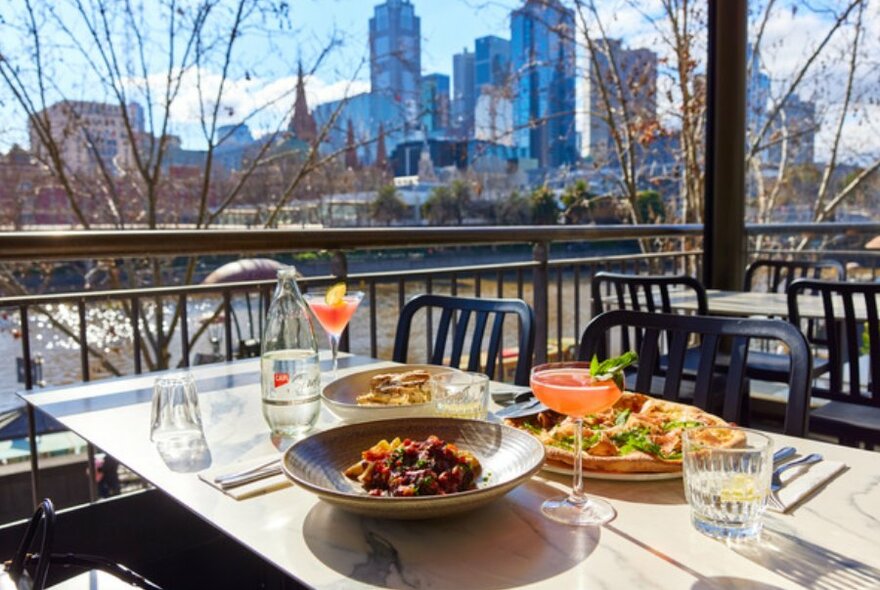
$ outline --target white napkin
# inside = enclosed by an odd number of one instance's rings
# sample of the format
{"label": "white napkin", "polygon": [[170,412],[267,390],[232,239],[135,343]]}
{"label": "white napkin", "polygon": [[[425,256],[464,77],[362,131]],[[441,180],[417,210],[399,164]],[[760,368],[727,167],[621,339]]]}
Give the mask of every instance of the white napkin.
{"label": "white napkin", "polygon": [[782,506],[781,508],[769,501],[767,505],[767,510],[784,513],[812,494],[832,479],[846,467],[844,463],[836,461],[820,461],[820,462],[791,468],[781,474],[782,488],[775,494]]}
{"label": "white napkin", "polygon": [[288,487],[292,485],[289,479],[281,473],[246,484],[240,486],[224,489],[214,482],[215,477],[248,469],[268,462],[273,457],[267,456],[256,458],[211,468],[198,473],[198,477],[204,482],[227,495],[237,500],[242,500]]}

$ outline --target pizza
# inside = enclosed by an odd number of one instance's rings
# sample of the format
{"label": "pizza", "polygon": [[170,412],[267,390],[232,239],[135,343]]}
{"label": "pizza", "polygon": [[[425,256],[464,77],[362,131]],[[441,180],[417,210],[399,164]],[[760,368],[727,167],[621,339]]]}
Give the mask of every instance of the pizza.
{"label": "pizza", "polygon": [[[611,473],[656,473],[682,471],[682,432],[687,429],[705,426],[729,426],[727,422],[696,407],[649,397],[638,393],[624,392],[611,409],[584,418],[582,459],[584,470]],[[548,463],[572,466],[575,462],[574,441],[576,423],[573,419],[550,410],[533,416],[505,420],[508,425],[530,432],[544,444]],[[713,446],[733,447],[741,445],[744,439],[743,434],[734,432],[725,440],[708,440]],[[705,435],[717,437],[721,431],[709,429]]]}

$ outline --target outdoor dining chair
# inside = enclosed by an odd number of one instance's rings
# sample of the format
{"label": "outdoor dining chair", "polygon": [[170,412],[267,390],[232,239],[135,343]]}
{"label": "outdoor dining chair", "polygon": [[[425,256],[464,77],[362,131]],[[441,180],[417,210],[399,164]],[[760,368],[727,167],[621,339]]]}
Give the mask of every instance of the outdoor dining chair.
{"label": "outdoor dining chair", "polygon": [[[519,320],[509,322],[510,330],[519,323],[515,363],[514,384],[528,386],[534,345],[532,308],[524,301],[517,299],[472,298],[431,294],[423,294],[412,298],[402,309],[396,332],[393,354],[393,361],[405,363],[408,357],[413,320],[417,312],[424,309],[426,313],[426,332],[428,340],[428,363],[436,365],[442,365],[474,371],[482,371],[495,380],[503,381],[504,331],[505,318],[510,317]],[[439,322],[435,328],[431,321],[434,309],[440,312]]]}
{"label": "outdoor dining chair", "polygon": [[805,260],[788,260],[756,259],[746,267],[743,291],[754,291],[762,288],[768,292],[784,293],[791,282],[804,278],[818,280],[822,279],[840,281],[846,281],[846,269],[838,260],[809,261]]}
{"label": "outdoor dining chair", "polygon": [[[693,398],[688,402],[738,424],[748,424],[749,391],[746,370],[752,339],[767,339],[780,341],[788,348],[790,357],[789,388],[784,421],[784,433],[800,437],[806,435],[809,398],[811,352],[802,333],[786,321],[769,319],[744,319],[708,316],[686,316],[625,310],[612,310],[595,317],[587,326],[582,336],[579,352],[581,360],[589,360],[595,355],[602,359],[621,354],[619,332],[631,330],[641,332],[641,344],[636,351],[639,358],[633,391],[659,396],[671,401],[682,401],[680,395],[683,384],[685,353],[692,337],[699,336],[699,359],[696,374],[688,384],[693,390]],[[669,364],[660,389],[653,368],[658,359],[660,338],[665,336],[669,347]],[[718,367],[723,364],[724,389],[717,388]],[[610,339],[618,344],[617,351],[609,347]]]}
{"label": "outdoor dining chair", "polygon": [[[846,271],[844,266],[836,260],[824,260],[820,261],[757,259],[746,267],[744,282],[744,291],[752,291],[761,290],[773,293],[784,293],[793,281],[804,278],[820,279],[824,277],[838,281],[846,281]],[[752,352],[748,367],[747,376],[753,379],[772,382],[786,382],[788,374],[788,355],[774,352],[762,346]],[[824,332],[811,321],[806,321],[803,326],[803,331],[814,350],[823,349],[827,344]],[[815,379],[828,372],[829,366],[824,355],[813,355],[812,377]]]}
{"label": "outdoor dining chair", "polygon": [[813,410],[810,417],[811,430],[837,437],[842,444],[855,445],[863,441],[869,448],[880,444],[880,327],[877,298],[880,293],[880,284],[872,283],[822,281],[803,279],[792,282],[787,294],[790,321],[796,325],[802,322],[798,296],[804,293],[813,293],[821,297],[824,314],[823,327],[828,334],[827,347],[829,370],[827,378],[814,383],[813,396],[831,399],[829,403]]}
{"label": "outdoor dining chair", "polygon": [[[697,315],[708,315],[707,293],[701,282],[695,278],[687,275],[634,275],[601,271],[593,275],[591,283],[593,317],[610,308],[666,313],[673,313],[670,295],[670,290],[676,290],[694,296],[697,304]],[[685,365],[686,373],[691,373],[695,370],[698,357],[693,347],[686,351]],[[665,373],[667,363],[666,354],[661,354],[658,358],[657,374]],[[625,331],[621,336],[623,340],[622,346],[626,349],[632,348],[629,339],[629,332]],[[635,335],[637,349],[641,345],[639,331]]]}

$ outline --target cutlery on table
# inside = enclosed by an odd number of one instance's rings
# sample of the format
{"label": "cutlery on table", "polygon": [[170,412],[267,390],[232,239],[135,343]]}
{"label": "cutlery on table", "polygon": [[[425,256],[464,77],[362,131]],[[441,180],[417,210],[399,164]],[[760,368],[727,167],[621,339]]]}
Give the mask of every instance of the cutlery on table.
{"label": "cutlery on table", "polygon": [[775,469],[771,477],[771,492],[778,492],[783,486],[781,479],[781,474],[785,471],[793,467],[801,466],[816,463],[823,460],[822,455],[815,453],[811,454],[796,460],[782,465]]}
{"label": "cutlery on table", "polygon": [[787,459],[796,454],[796,449],[791,446],[786,446],[781,448],[774,452],[773,457],[773,461],[774,465],[783,461]]}
{"label": "cutlery on table", "polygon": [[495,415],[500,418],[519,418],[534,415],[547,410],[548,408],[536,398],[534,398],[523,402],[515,403],[495,412]]}
{"label": "cutlery on table", "polygon": [[245,470],[219,475],[213,481],[223,489],[228,489],[270,477],[281,473],[281,465],[280,458],[274,458],[270,461]]}

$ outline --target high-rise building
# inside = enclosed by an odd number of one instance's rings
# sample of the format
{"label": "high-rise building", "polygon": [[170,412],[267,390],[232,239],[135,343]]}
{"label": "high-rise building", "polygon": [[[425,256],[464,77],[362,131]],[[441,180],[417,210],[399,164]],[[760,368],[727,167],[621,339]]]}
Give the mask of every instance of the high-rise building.
{"label": "high-rise building", "polygon": [[[374,15],[369,22],[371,93],[380,99],[376,109],[384,108],[385,101],[391,101],[399,107],[398,121],[403,121],[406,130],[419,128],[419,119],[421,67],[420,56],[420,20],[415,14],[413,5],[407,0],[388,0],[374,7]],[[374,111],[373,116],[378,117],[380,113]]]}
{"label": "high-rise building", "polygon": [[484,85],[499,87],[503,86],[507,83],[510,71],[510,41],[499,37],[490,35],[475,39],[475,83],[478,95]]}
{"label": "high-rise building", "polygon": [[597,164],[606,164],[616,159],[616,151],[609,123],[620,129],[627,125],[634,129],[647,126],[655,122],[657,117],[656,99],[658,58],[656,53],[647,48],[625,49],[620,40],[608,39],[596,43],[596,52],[588,57],[590,74],[585,99],[589,115],[585,119],[583,145],[589,149],[589,154]]}
{"label": "high-rise building", "polygon": [[770,97],[770,76],[763,70],[759,52],[753,50],[752,44],[747,44],[747,68],[748,72],[747,87],[746,120],[748,133],[752,135],[760,133],[767,119],[767,108]]}
{"label": "high-rise building", "polygon": [[[124,109],[118,104],[65,100],[54,104],[34,116],[40,118],[47,117],[55,142],[58,146],[61,159],[72,172],[97,173],[99,160],[111,174],[134,168],[134,154],[124,115],[126,115],[133,134],[139,141],[144,133],[144,110],[139,104],[130,103]],[[44,159],[48,150],[37,132],[34,121],[29,121],[31,151]]]}
{"label": "high-rise building", "polygon": [[574,11],[563,6],[560,0],[526,0],[525,5],[511,13],[511,69],[513,73],[515,138],[517,146],[542,167],[554,167],[575,162],[577,155],[577,136],[575,124],[575,28]]}
{"label": "high-rise building", "polygon": [[776,117],[771,124],[767,139],[769,144],[767,161],[772,165],[777,166],[782,164],[784,146],[786,165],[801,165],[814,163],[814,156],[815,136],[817,128],[814,102],[801,100],[797,94],[792,94],[786,100]]}
{"label": "high-rise building", "polygon": [[429,134],[435,134],[446,131],[449,127],[450,105],[450,81],[449,76],[437,73],[427,75],[422,77],[421,86],[422,99],[421,103],[422,121],[425,132]]}
{"label": "high-rise building", "polygon": [[461,137],[469,137],[473,134],[474,112],[476,101],[475,72],[475,56],[465,48],[462,52],[453,56],[453,94],[452,109],[453,119],[452,126]]}

